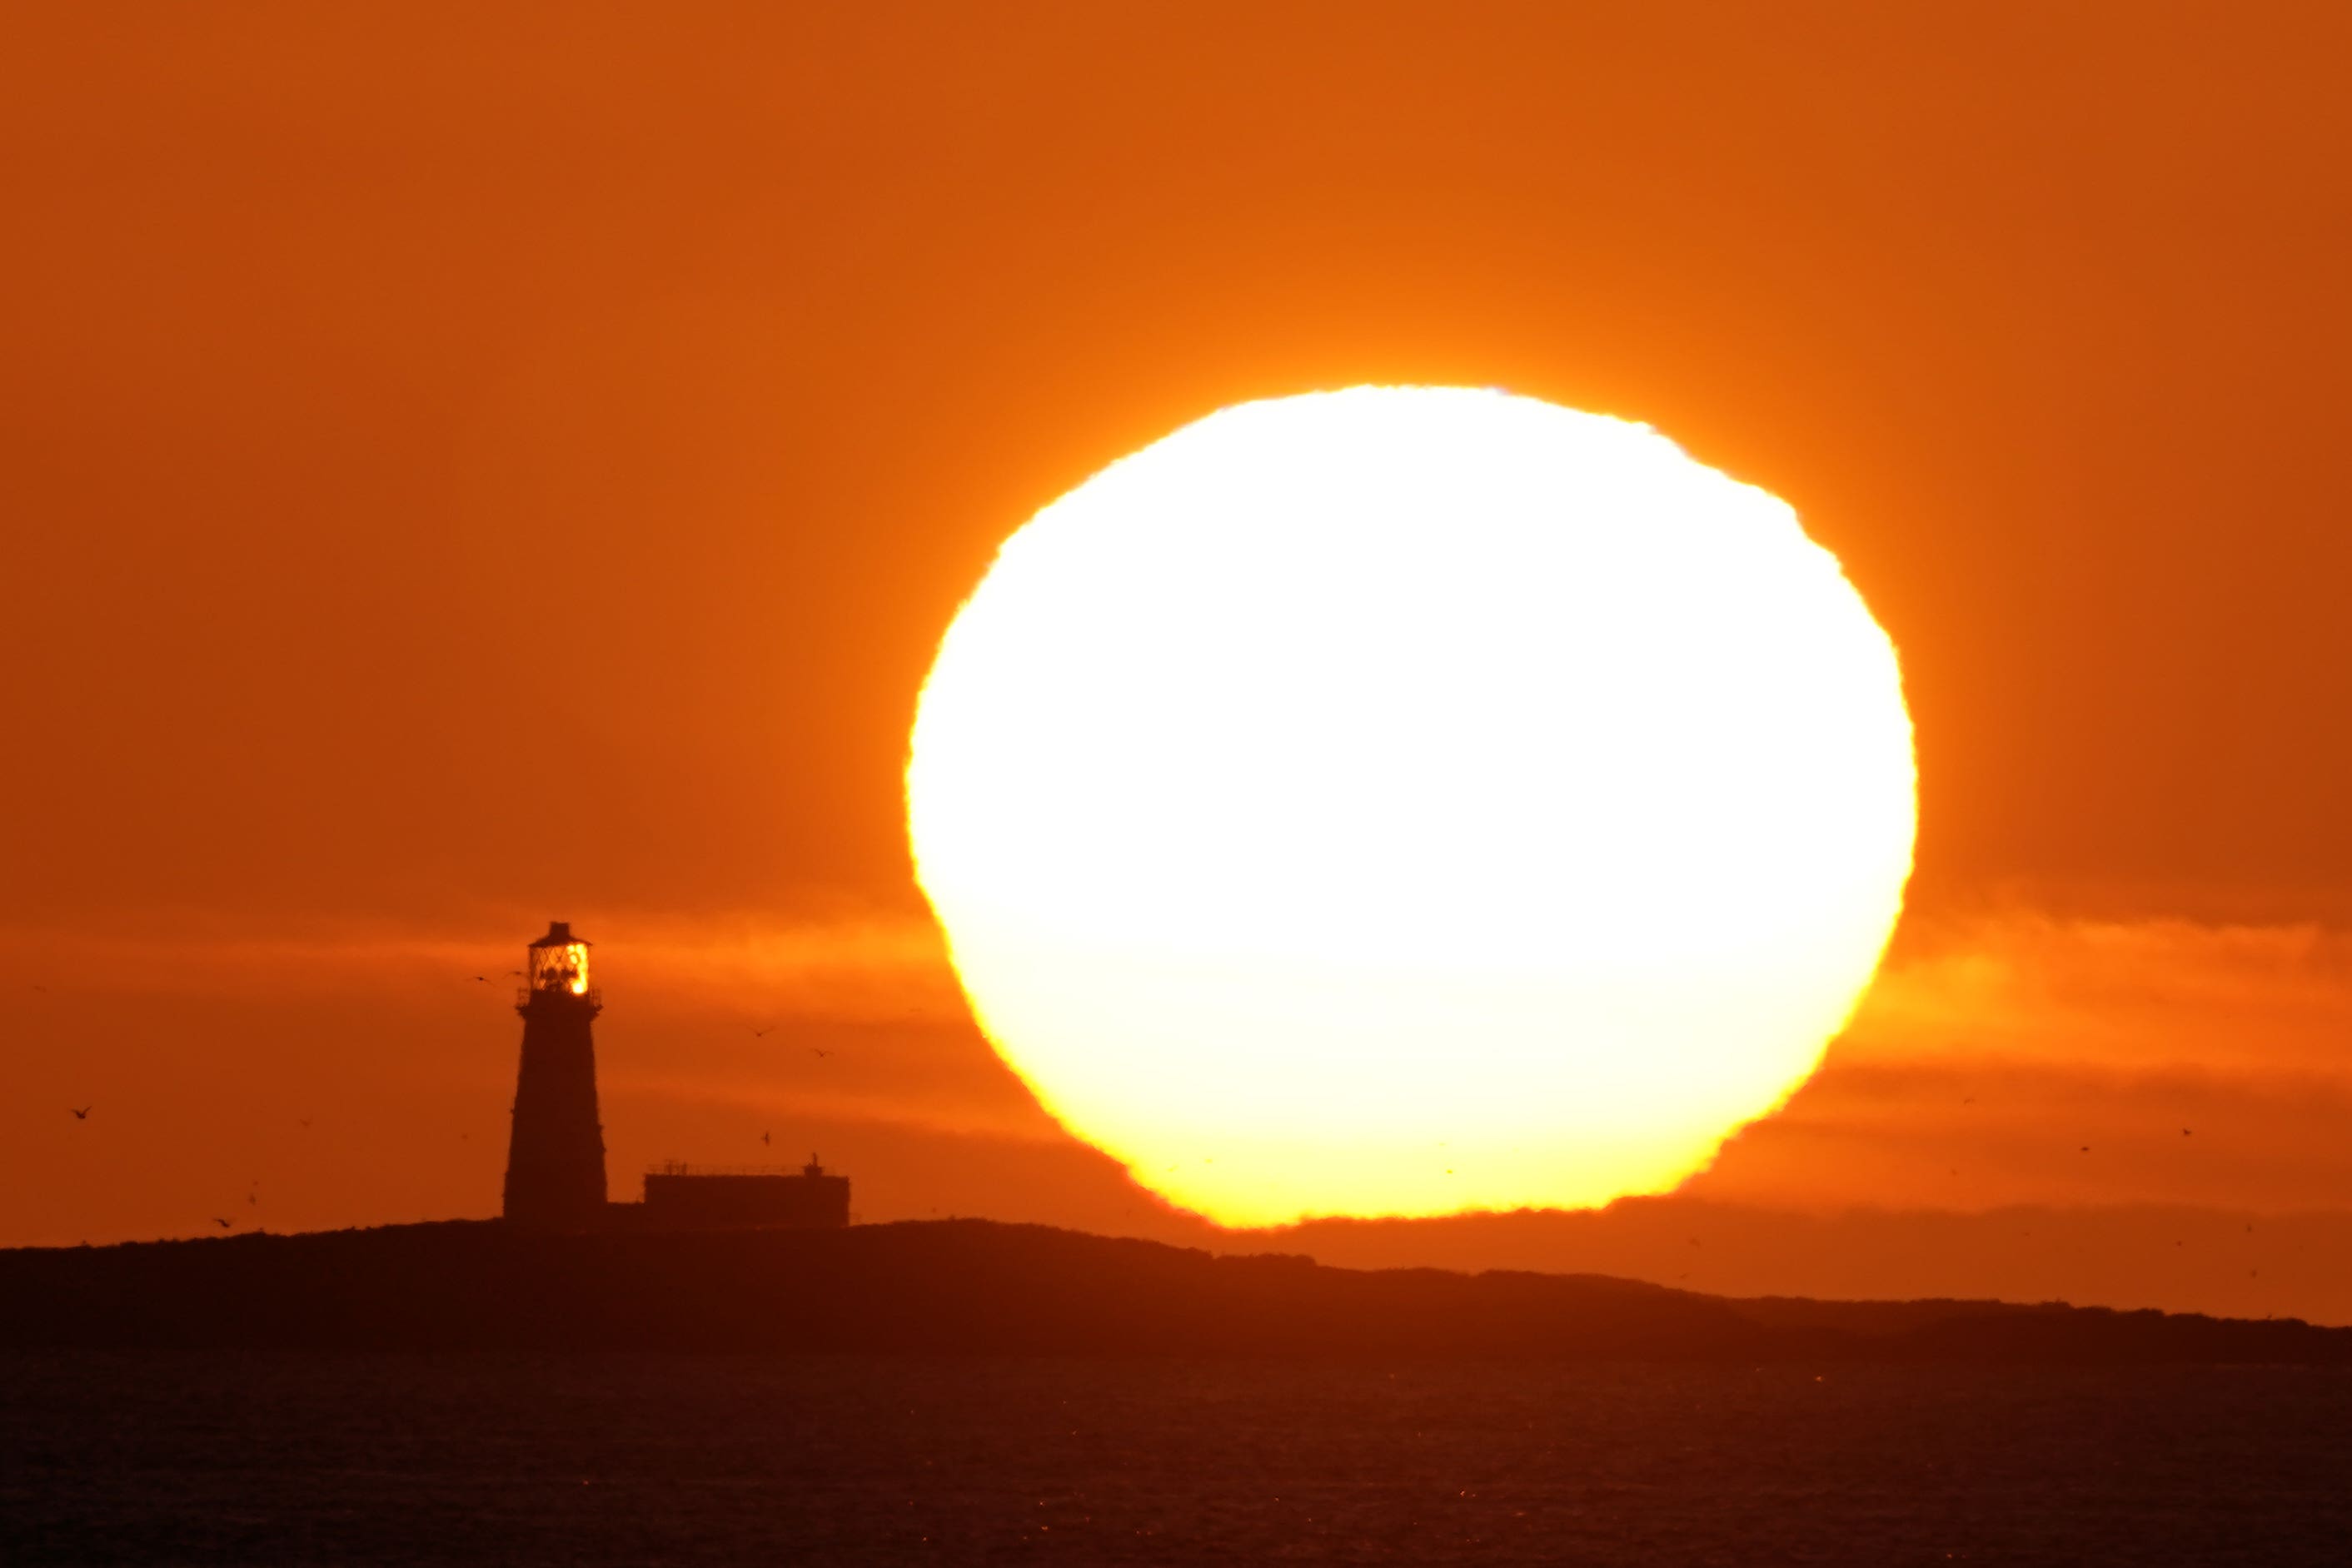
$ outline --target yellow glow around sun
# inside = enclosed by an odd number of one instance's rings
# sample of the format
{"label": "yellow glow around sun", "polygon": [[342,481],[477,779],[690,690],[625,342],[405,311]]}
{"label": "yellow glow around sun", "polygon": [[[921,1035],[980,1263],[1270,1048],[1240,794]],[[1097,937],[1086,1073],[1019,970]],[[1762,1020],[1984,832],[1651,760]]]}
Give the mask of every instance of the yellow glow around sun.
{"label": "yellow glow around sun", "polygon": [[907,784],[918,872],[983,1030],[1055,1116],[1171,1200],[1230,1224],[1600,1202],[1671,1186],[1802,1082],[1868,982],[1899,912],[1916,824],[1911,737],[1894,649],[1837,565],[1779,499],[1702,465],[1649,428],[1488,391],[1366,388],[1235,406],[1186,427],[1097,476],[1015,533],[947,633],[919,704]]}

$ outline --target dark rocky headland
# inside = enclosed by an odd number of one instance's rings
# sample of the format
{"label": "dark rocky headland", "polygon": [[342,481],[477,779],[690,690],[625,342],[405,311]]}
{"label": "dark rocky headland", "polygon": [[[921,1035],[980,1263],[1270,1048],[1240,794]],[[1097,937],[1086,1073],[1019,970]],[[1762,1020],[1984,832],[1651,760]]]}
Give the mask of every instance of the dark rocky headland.
{"label": "dark rocky headland", "polygon": [[1719,1298],[1597,1275],[1339,1270],[1290,1255],[1229,1256],[1033,1226],[953,1219],[827,1230],[539,1235],[493,1221],[456,1221],[347,1231],[0,1251],[0,1347],[799,1351],[927,1354],[1792,1362],[2352,1364],[2352,1329],[2143,1312],[1979,1301],[1854,1302]]}

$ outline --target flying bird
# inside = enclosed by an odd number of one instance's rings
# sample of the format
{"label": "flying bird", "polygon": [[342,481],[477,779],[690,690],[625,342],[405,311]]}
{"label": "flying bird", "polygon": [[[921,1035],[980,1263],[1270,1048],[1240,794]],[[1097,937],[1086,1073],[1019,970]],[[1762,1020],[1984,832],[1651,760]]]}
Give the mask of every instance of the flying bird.
{"label": "flying bird", "polygon": [[474,977],[478,982],[484,983],[488,983],[488,977],[484,975],[478,975]]}
{"label": "flying bird", "polygon": [[225,1229],[234,1228],[234,1222],[226,1218],[215,1217],[214,1223]]}
{"label": "flying bird", "polygon": [[72,1114],[77,1121],[86,1121],[95,1104],[79,1108],[69,1108]]}
{"label": "flying bird", "polygon": [[249,1206],[257,1206],[257,1195],[249,1192],[247,1200]]}
{"label": "flying bird", "polygon": [[812,1047],[814,1053],[820,1058],[828,1057],[832,1052],[826,1050]]}
{"label": "flying bird", "polygon": [[769,1033],[772,1032],[779,1025],[772,1024],[764,1029],[752,1029],[751,1031],[755,1038],[763,1038]]}
{"label": "flying bird", "polygon": [[308,1118],[300,1119],[299,1125],[306,1129],[311,1126],[312,1123],[311,1119]]}
{"label": "flying bird", "polygon": [[2090,1145],[2083,1145],[2080,1149],[2080,1153],[2086,1154],[2090,1152]]}
{"label": "flying bird", "polygon": [[2191,1130],[2185,1127],[2181,1129],[2181,1135],[2184,1137],[2191,1136]]}
{"label": "flying bird", "polygon": [[772,1141],[770,1132],[763,1131],[761,1139],[763,1146],[770,1145]]}

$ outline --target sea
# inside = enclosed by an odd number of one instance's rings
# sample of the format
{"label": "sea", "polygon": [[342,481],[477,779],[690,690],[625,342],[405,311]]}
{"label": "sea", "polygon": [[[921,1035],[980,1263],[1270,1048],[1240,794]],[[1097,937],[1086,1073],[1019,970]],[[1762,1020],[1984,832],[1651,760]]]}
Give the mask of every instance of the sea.
{"label": "sea", "polygon": [[2352,1564],[2352,1372],[2270,1367],[2087,1369],[1620,1365],[853,1357],[151,1353],[0,1354],[0,1563],[471,1564],[1181,1563],[1946,1563]]}

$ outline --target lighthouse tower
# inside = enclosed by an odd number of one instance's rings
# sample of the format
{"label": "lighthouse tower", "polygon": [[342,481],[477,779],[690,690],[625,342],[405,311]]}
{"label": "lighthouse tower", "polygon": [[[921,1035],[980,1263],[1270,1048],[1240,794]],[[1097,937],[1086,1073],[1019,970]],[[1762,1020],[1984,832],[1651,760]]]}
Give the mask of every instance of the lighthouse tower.
{"label": "lighthouse tower", "polygon": [[526,985],[517,1005],[524,1024],[502,1208],[508,1222],[541,1229],[583,1230],[598,1227],[605,1218],[606,1174],[597,1094],[592,1023],[601,1009],[600,997],[589,981],[589,943],[573,936],[567,923],[556,922],[528,950]]}

